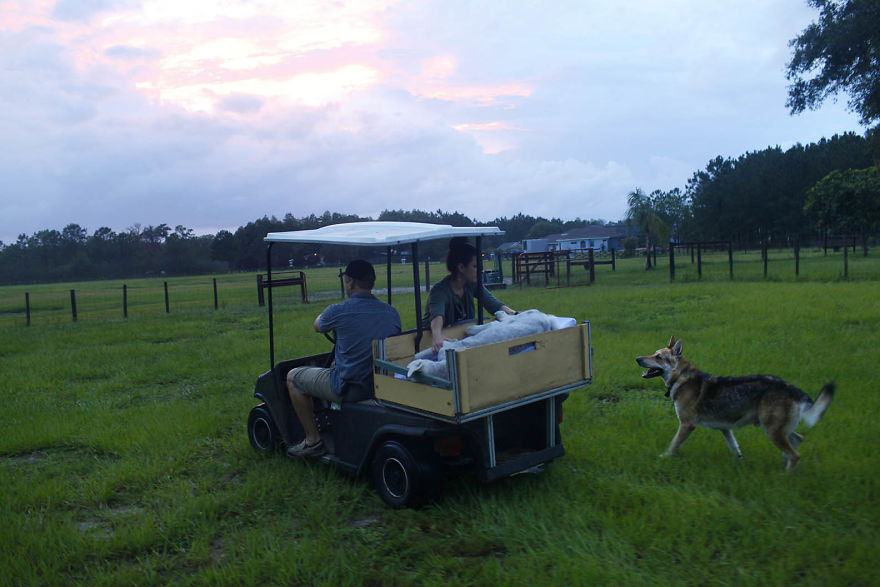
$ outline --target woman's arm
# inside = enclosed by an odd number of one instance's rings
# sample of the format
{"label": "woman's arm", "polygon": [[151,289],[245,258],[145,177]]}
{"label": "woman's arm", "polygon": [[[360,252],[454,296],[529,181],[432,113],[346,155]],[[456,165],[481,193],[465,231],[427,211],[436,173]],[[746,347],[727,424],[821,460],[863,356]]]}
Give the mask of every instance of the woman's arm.
{"label": "woman's arm", "polygon": [[500,310],[508,314],[516,314],[516,312],[493,296],[485,286],[477,288],[475,284],[474,297],[478,299],[486,310],[491,314],[494,314]]}
{"label": "woman's arm", "polygon": [[436,316],[430,321],[430,326],[432,341],[432,349],[434,353],[439,352],[440,348],[445,340],[448,340],[442,335],[443,321],[443,316]]}

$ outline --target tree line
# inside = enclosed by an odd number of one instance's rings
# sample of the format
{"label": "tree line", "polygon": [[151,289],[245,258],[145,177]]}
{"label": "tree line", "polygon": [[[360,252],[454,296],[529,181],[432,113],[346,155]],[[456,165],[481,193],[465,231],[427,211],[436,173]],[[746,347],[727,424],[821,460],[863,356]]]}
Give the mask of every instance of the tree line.
{"label": "tree line", "polygon": [[[289,212],[282,218],[265,216],[239,227],[236,231],[222,230],[213,235],[196,235],[192,229],[179,225],[172,228],[166,224],[144,226],[136,224],[118,233],[108,227],[100,227],[89,236],[87,229],[77,224],[70,224],[61,229],[45,229],[31,235],[21,234],[15,242],[7,245],[0,242],[0,283],[5,284],[169,275],[185,275],[242,270],[263,270],[266,264],[266,246],[263,240],[267,233],[313,229],[332,224],[373,220],[373,218],[327,211],[323,214],[298,217]],[[492,248],[506,241],[518,241],[531,236],[540,236],[602,221],[549,219],[522,214],[481,223],[458,212],[385,210],[375,220],[421,222],[462,226],[492,225],[506,231],[504,236],[486,240],[485,247]],[[274,247],[272,261],[273,267],[309,267],[317,265],[343,263],[354,256],[383,260],[387,251],[368,248],[353,250],[349,247],[310,244]],[[440,260],[445,253],[446,243],[430,242],[423,245],[420,256]],[[407,247],[391,252],[397,258],[410,253]]]}
{"label": "tree line", "polygon": [[[805,146],[797,145],[785,150],[777,146],[745,154],[735,159],[716,157],[703,170],[694,173],[684,190],[654,191],[648,194],[638,189],[628,196],[630,229],[646,239],[646,244],[666,241],[731,240],[741,247],[790,244],[793,239],[821,238],[822,233],[863,235],[863,243],[880,229],[880,178],[871,166],[871,155],[867,139],[851,132]],[[266,266],[265,235],[270,232],[312,229],[331,224],[371,220],[367,217],[328,211],[321,215],[298,217],[289,212],[282,218],[264,216],[232,231],[222,229],[213,235],[195,235],[192,229],[179,225],[134,225],[118,233],[105,226],[91,233],[77,224],[20,235],[15,243],[0,246],[0,284],[222,272],[232,270],[260,270]],[[487,239],[486,247],[559,233],[590,224],[606,225],[602,219],[585,220],[536,217],[522,213],[481,223],[459,212],[384,210],[376,220],[407,221],[469,226],[492,225],[506,231],[502,238]],[[322,264],[339,264],[354,255],[381,261],[386,252],[370,248],[358,251],[336,246],[292,245],[273,248],[273,267],[306,267]],[[445,252],[445,242],[425,242],[419,256],[440,260]],[[408,248],[391,252],[398,256],[408,254]]]}
{"label": "tree line", "polygon": [[[705,169],[694,173],[683,191],[677,188],[666,192],[657,190],[647,194],[639,188],[628,195],[627,219],[646,237],[646,245],[671,239],[678,242],[701,241],[731,241],[741,248],[769,245],[788,245],[796,239],[819,238],[828,233],[861,236],[864,242],[880,228],[880,214],[876,211],[880,198],[880,178],[872,160],[872,149],[868,138],[852,133],[846,133],[805,146],[798,144],[785,150],[778,146],[747,153],[735,159],[718,156],[710,161]],[[818,196],[819,185],[823,185],[822,197],[823,205],[812,203]],[[858,186],[846,187],[842,180],[857,178]],[[829,177],[839,178],[832,186]]]}

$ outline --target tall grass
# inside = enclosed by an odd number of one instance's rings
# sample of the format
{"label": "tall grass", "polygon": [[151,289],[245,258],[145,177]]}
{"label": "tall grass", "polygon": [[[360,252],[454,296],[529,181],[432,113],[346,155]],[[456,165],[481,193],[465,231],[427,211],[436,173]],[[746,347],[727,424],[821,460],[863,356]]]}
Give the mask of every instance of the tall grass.
{"label": "tall grass", "polygon": [[[254,275],[221,277],[242,288],[214,311],[209,278],[168,282],[205,302],[146,311],[88,311],[83,305],[75,325],[61,302],[55,319],[37,313],[29,329],[18,314],[0,317],[0,526],[0,584],[212,583],[223,584],[591,584],[872,584],[880,555],[877,350],[880,337],[877,257],[850,256],[850,280],[842,280],[835,260],[818,275],[824,257],[815,259],[811,275],[765,280],[760,273],[727,280],[725,252],[717,275],[705,267],[702,280],[677,272],[674,284],[661,269],[645,273],[638,259],[599,269],[593,287],[511,287],[495,292],[506,304],[592,321],[595,377],[592,385],[572,393],[565,405],[562,433],[567,453],[536,476],[516,477],[485,486],[470,478],[451,481],[441,501],[420,511],[387,509],[365,481],[352,481],[321,465],[257,456],[244,434],[255,378],[268,367],[265,310],[257,307]],[[633,358],[664,345],[672,333],[683,340],[685,355],[701,369],[717,374],[774,373],[815,395],[825,381],[836,380],[839,393],[822,422],[805,433],[800,470],[784,475],[781,457],[758,428],[736,433],[746,458],[736,461],[717,432],[697,429],[676,458],[659,458],[678,425],[661,383],[642,379]],[[328,349],[328,343],[309,329],[313,318],[335,295],[305,306],[294,293],[278,296],[278,355],[294,357]],[[411,296],[394,294],[407,328],[416,323]],[[33,296],[47,298],[87,284],[30,287]],[[23,288],[0,289],[1,313],[21,294]],[[412,274],[409,265],[396,278],[403,287]],[[873,263],[873,275],[859,273],[860,262]],[[325,269],[332,293],[337,269]],[[103,284],[116,297],[121,284]]]}

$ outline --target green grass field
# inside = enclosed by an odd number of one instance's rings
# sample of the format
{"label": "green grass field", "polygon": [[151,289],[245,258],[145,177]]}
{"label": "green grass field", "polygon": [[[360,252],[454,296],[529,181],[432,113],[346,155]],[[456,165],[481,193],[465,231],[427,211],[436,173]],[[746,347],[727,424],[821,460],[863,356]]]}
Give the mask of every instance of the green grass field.
{"label": "green grass field", "polygon": [[[594,286],[510,288],[495,293],[509,305],[592,321],[595,375],[593,384],[568,398],[562,432],[567,454],[538,475],[516,477],[485,486],[467,477],[449,483],[441,501],[418,511],[387,509],[366,481],[353,481],[322,465],[258,456],[247,443],[246,424],[255,378],[268,367],[265,309],[257,308],[254,274],[217,276],[221,307],[214,311],[211,277],[169,279],[171,314],[165,314],[162,279],[129,281],[129,319],[122,318],[121,282],[0,287],[0,424],[0,584],[431,584],[736,584],[875,585],[880,549],[878,344],[880,340],[880,254],[849,256],[849,279],[844,280],[842,254],[825,256],[813,251],[795,280],[791,253],[773,254],[765,281],[757,252],[735,266],[735,280],[728,280],[726,253],[705,256],[702,280],[683,262],[670,284],[667,264],[646,273],[638,259],[620,260],[616,271],[600,266]],[[736,434],[746,458],[734,460],[719,433],[698,428],[676,458],[660,458],[678,425],[660,380],[642,380],[634,358],[664,345],[672,333],[684,341],[684,354],[701,369],[718,374],[772,373],[788,379],[814,397],[823,383],[836,380],[839,393],[822,422],[805,433],[800,470],[784,475],[781,456],[757,427]],[[303,305],[292,287],[278,295],[278,357],[292,357],[328,350],[328,343],[310,330],[312,320],[338,293],[337,268],[309,273],[310,291],[327,290],[326,299]],[[407,328],[416,322],[411,295],[393,294]],[[394,287],[411,284],[411,267],[395,267]],[[78,322],[70,320],[69,289],[78,290]],[[24,291],[31,294],[32,326],[25,326]],[[432,281],[443,275],[439,265],[431,267]]]}

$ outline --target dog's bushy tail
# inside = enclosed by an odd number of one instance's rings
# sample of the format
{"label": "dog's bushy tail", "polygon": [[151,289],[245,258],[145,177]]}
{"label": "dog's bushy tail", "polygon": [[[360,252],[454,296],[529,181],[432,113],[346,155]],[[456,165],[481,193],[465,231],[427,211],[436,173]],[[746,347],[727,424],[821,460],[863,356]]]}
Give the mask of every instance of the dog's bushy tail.
{"label": "dog's bushy tail", "polygon": [[802,412],[802,417],[806,424],[811,427],[818,423],[831,403],[833,399],[836,386],[832,381],[823,387],[815,402]]}

